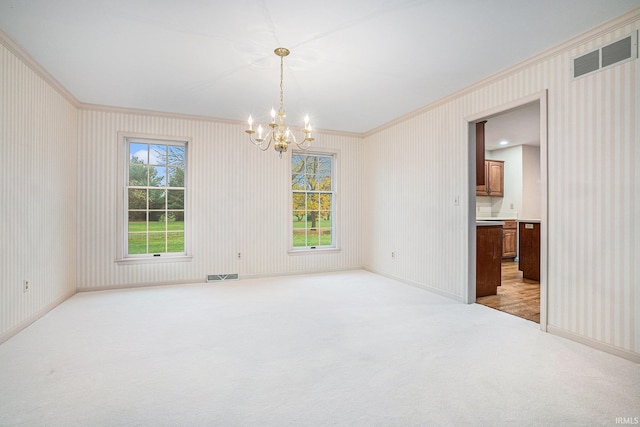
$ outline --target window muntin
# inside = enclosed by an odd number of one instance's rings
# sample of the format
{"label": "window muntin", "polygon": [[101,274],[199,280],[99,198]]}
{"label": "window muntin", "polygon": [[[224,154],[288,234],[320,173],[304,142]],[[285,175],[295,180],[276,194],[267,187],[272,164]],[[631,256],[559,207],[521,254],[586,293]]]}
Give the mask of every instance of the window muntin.
{"label": "window muntin", "polygon": [[125,138],[126,152],[126,188],[124,205],[126,214],[125,223],[126,235],[124,257],[142,257],[159,256],[165,254],[186,255],[185,236],[186,202],[186,161],[187,147],[186,142],[144,139],[145,138]]}
{"label": "window muntin", "polygon": [[335,248],[335,201],[334,154],[327,154],[293,152],[292,160],[292,249]]}

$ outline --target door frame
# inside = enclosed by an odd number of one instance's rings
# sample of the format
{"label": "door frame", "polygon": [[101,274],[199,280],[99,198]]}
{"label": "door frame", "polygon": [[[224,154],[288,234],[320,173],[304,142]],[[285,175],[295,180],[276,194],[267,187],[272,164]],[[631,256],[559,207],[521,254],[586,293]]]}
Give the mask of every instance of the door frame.
{"label": "door frame", "polygon": [[539,125],[540,139],[541,212],[540,281],[540,329],[546,332],[548,323],[548,186],[548,94],[547,89],[517,100],[466,117],[468,132],[468,220],[468,282],[466,303],[476,303],[476,187],[476,158],[475,123],[503,113],[526,104],[538,101],[540,110],[540,121]]}

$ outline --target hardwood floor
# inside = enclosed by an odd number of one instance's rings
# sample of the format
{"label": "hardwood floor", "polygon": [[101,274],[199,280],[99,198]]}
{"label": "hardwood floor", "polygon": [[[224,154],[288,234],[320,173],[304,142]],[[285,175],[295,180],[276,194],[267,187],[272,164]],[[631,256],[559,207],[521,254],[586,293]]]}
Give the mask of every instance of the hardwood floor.
{"label": "hardwood floor", "polygon": [[477,298],[476,302],[483,305],[526,319],[539,323],[540,321],[540,285],[538,281],[523,279],[522,272],[518,270],[518,263],[511,261],[502,261],[501,286],[498,287],[498,294],[484,297]]}

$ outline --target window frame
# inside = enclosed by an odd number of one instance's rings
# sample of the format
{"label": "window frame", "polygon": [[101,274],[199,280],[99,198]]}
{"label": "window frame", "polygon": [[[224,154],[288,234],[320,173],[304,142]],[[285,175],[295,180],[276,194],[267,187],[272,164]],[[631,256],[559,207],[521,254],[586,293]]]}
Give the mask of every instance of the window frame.
{"label": "window frame", "polygon": [[[313,149],[307,150],[292,150],[290,156],[288,156],[287,203],[288,220],[287,224],[288,236],[288,255],[299,255],[341,252],[338,228],[340,223],[339,212],[339,193],[339,150],[314,147]],[[297,155],[331,157],[332,204],[331,219],[332,241],[332,245],[319,246],[315,247],[308,246],[298,247],[293,247],[293,197],[294,191],[292,187],[292,167],[293,157]]]}
{"label": "window frame", "polygon": [[[191,146],[191,138],[125,132],[118,132],[118,185],[116,209],[117,219],[117,245],[116,262],[120,264],[141,263],[154,263],[192,261],[191,242],[190,176],[191,174],[189,164]],[[133,254],[128,254],[128,202],[129,148],[129,144],[138,141],[145,144],[170,145],[185,146],[184,205],[184,252],[165,253]]]}

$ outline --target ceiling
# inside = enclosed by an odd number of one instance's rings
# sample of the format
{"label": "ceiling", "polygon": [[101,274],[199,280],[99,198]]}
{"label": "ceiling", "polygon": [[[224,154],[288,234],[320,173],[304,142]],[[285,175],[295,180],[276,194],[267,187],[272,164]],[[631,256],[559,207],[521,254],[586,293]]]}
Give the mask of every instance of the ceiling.
{"label": "ceiling", "polygon": [[191,0],[0,0],[0,27],[81,102],[245,121],[250,112],[257,121],[268,119],[268,111],[279,103],[279,60],[272,51],[281,45],[290,49],[292,54],[285,59],[284,98],[288,124],[302,123],[302,117],[309,112],[314,128],[356,132],[366,132],[545,50],[640,5],[640,0],[327,0],[319,1],[249,0],[217,1]]}
{"label": "ceiling", "polygon": [[[518,107],[488,118],[485,127],[485,149],[488,151],[522,145],[527,145],[540,146],[540,103],[537,101]],[[499,144],[504,141],[504,145]]]}

